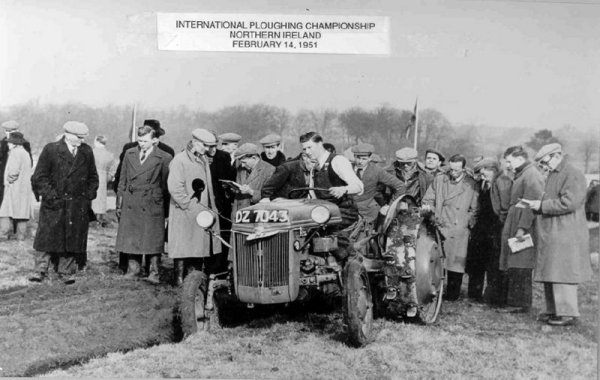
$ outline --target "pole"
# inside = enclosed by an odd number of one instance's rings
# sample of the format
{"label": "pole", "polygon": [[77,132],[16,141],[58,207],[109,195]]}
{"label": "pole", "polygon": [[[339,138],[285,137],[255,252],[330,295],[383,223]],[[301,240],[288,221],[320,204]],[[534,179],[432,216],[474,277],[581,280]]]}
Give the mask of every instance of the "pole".
{"label": "pole", "polygon": [[417,150],[418,140],[418,97],[417,97],[415,102],[414,113],[414,144],[413,148],[416,150]]}
{"label": "pole", "polygon": [[135,102],[133,107],[132,114],[132,121],[130,135],[130,140],[131,142],[135,142],[137,140],[136,137],[136,123],[137,105]]}

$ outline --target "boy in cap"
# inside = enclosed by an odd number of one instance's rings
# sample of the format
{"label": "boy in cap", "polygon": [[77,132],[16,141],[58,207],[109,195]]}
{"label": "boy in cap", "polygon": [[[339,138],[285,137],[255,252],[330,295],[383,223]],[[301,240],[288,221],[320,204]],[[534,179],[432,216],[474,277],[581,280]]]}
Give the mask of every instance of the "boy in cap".
{"label": "boy in cap", "polygon": [[393,175],[388,173],[383,169],[371,162],[371,158],[374,151],[373,145],[365,143],[361,143],[351,148],[355,161],[355,171],[357,176],[363,183],[364,189],[363,194],[354,197],[358,210],[359,214],[369,222],[374,223],[377,218],[381,205],[376,201],[376,197],[379,191],[383,188],[390,188],[392,195],[390,203],[404,193],[404,184]]}
{"label": "boy in cap", "polygon": [[[203,272],[207,275],[220,272],[226,270],[227,260],[221,256],[222,246],[218,238],[199,226],[195,221],[196,216],[203,210],[212,210],[216,215],[218,211],[215,202],[215,196],[209,163],[206,155],[208,150],[218,144],[215,137],[209,130],[198,128],[191,132],[192,137],[184,151],[177,154],[170,163],[170,173],[167,181],[168,189],[171,194],[169,218],[169,257],[174,260],[174,283],[177,287],[182,284],[189,266]],[[220,228],[220,217],[212,228],[218,235]],[[201,181],[204,185],[204,189],[198,194],[197,184]]]}
{"label": "boy in cap", "polygon": [[536,242],[538,250],[535,268],[535,281],[543,283],[546,303],[546,312],[540,315],[539,319],[555,326],[566,326],[576,324],[579,316],[577,293],[578,284],[587,281],[591,278],[591,262],[589,252],[589,233],[584,208],[586,189],[586,181],[582,172],[571,164],[563,154],[561,145],[556,143],[543,146],[535,156],[535,161],[549,173],[545,183],[544,192],[539,198],[522,200],[537,214],[537,237]]}
{"label": "boy in cap", "polygon": [[83,123],[69,120],[63,127],[65,134],[61,140],[47,144],[43,149],[31,180],[33,191],[42,198],[39,217],[39,222],[33,246],[35,250],[43,252],[36,262],[36,273],[30,277],[30,281],[40,282],[47,277],[51,260],[58,261],[57,273],[64,283],[69,284],[74,282],[73,274],[76,270],[76,257],[86,254],[88,232],[91,210],[91,202],[95,198],[99,183],[92,148],[83,141],[88,134],[88,127]]}
{"label": "boy in cap", "polygon": [[280,149],[281,139],[280,135],[273,134],[269,134],[260,140],[264,150],[261,154],[261,159],[266,162],[276,167],[282,164],[286,161],[286,157]]}

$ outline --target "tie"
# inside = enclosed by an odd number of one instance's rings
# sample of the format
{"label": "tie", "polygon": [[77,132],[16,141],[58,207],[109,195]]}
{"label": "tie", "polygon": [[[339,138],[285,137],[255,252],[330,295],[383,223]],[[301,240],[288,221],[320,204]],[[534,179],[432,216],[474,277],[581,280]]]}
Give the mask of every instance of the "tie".
{"label": "tie", "polygon": [[143,163],[145,161],[147,153],[146,151],[142,151],[140,159],[141,163]]}
{"label": "tie", "polygon": [[76,156],[77,152],[77,147],[73,147],[72,150],[72,152],[71,152],[74,158]]}
{"label": "tie", "polygon": [[363,169],[359,168],[359,170],[358,168],[356,174],[359,179],[362,179]]}

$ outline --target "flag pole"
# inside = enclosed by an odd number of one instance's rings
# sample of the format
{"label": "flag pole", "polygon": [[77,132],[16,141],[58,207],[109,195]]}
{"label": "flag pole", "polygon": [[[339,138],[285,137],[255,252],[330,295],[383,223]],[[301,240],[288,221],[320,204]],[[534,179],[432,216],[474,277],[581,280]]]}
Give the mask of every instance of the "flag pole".
{"label": "flag pole", "polygon": [[415,102],[414,113],[414,149],[417,150],[418,142],[418,97],[417,97]]}
{"label": "flag pole", "polygon": [[136,135],[136,125],[137,107],[137,103],[134,103],[132,113],[132,121],[130,135],[130,140],[131,142],[135,142],[137,140]]}

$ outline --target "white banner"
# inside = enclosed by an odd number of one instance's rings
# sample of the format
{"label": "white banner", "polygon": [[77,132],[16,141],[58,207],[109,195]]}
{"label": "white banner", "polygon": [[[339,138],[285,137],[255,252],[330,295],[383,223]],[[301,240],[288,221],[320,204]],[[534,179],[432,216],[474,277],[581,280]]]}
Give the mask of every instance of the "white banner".
{"label": "white banner", "polygon": [[390,23],[388,17],[371,16],[321,15],[281,15],[259,14],[215,14],[193,13],[157,13],[158,46],[160,50],[191,51],[256,52],[279,53],[359,54],[390,55]]}

